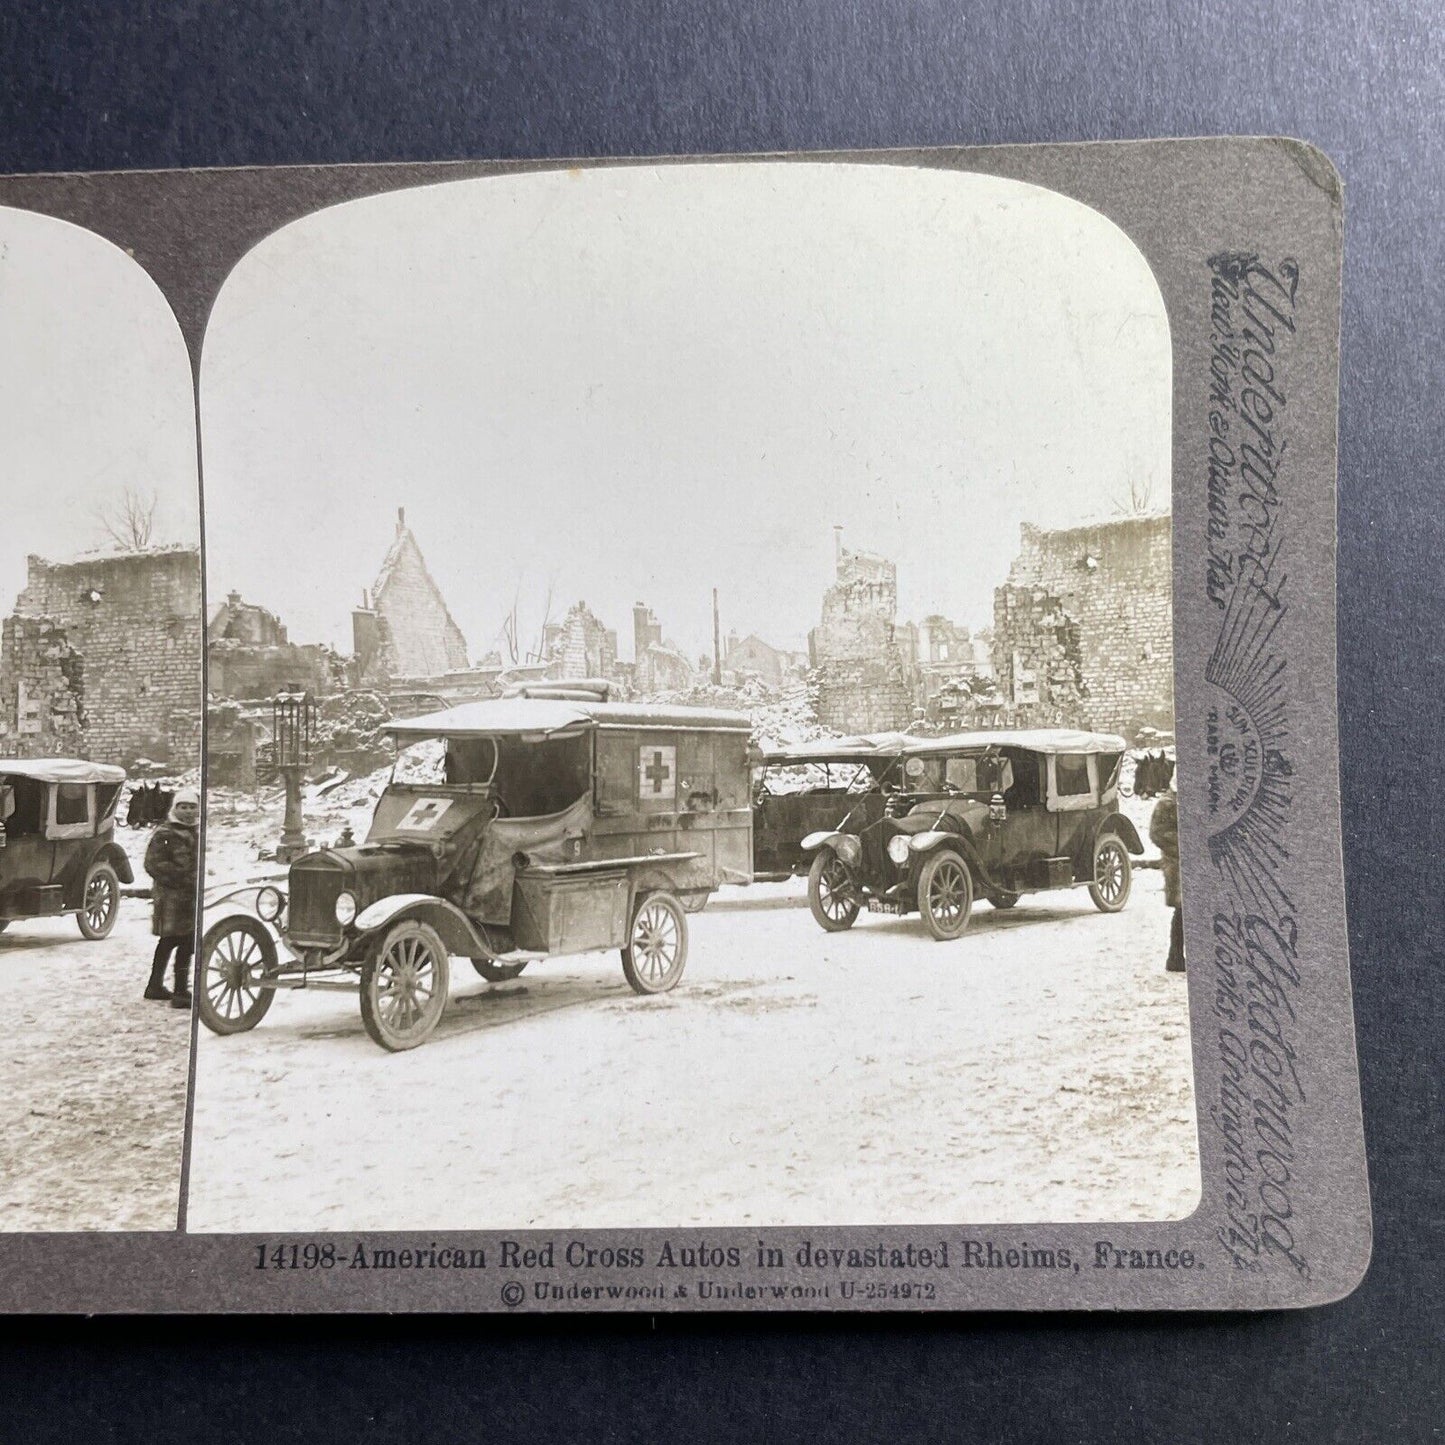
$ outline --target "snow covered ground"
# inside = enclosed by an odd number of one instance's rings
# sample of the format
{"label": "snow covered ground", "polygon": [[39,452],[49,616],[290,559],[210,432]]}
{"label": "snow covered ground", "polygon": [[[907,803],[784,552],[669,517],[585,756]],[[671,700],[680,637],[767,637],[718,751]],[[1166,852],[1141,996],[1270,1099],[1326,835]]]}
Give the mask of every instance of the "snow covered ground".
{"label": "snow covered ground", "polygon": [[[123,899],[115,930],[105,941],[85,942],[71,917],[13,922],[0,937],[0,1079],[0,1229],[4,1231],[171,1230],[177,1222],[191,1015],[142,998],[155,941],[149,932],[150,904],[142,899]],[[138,885],[145,881],[140,862],[150,833],[120,829],[116,835],[132,859]]]}
{"label": "snow covered ground", "polygon": [[[1006,914],[980,903],[970,932],[953,943],[933,943],[917,918],[864,917],[851,932],[828,936],[813,923],[800,882],[723,890],[692,923],[688,971],[675,992],[652,999],[630,994],[615,954],[539,962],[511,984],[487,985],[453,959],[452,1003],[434,1037],[415,1051],[389,1056],[365,1036],[354,995],[283,993],[254,1033],[221,1039],[201,1030],[188,1210],[191,1229],[237,1231],[1131,1220],[1182,1217],[1195,1206],[1199,1181],[1184,977],[1163,972],[1169,921],[1158,871],[1137,870],[1131,903],[1116,917],[1097,914],[1083,891],[1033,896]],[[208,880],[272,871],[255,853],[280,830],[274,800],[212,802]],[[309,810],[307,830],[329,841],[348,820],[360,834],[369,811],[360,782]],[[1150,805],[1129,805],[1141,824]]]}

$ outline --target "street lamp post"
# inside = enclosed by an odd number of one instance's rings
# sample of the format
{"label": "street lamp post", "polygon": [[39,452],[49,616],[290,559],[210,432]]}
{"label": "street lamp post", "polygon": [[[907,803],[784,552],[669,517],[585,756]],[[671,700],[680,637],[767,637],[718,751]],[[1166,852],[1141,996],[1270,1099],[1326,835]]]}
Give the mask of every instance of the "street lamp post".
{"label": "street lamp post", "polygon": [[315,710],[313,703],[305,689],[292,684],[273,698],[273,737],[276,767],[283,777],[285,792],[285,810],[282,835],[276,854],[277,861],[287,863],[307,850],[302,809],[301,788],[302,774],[311,761]]}

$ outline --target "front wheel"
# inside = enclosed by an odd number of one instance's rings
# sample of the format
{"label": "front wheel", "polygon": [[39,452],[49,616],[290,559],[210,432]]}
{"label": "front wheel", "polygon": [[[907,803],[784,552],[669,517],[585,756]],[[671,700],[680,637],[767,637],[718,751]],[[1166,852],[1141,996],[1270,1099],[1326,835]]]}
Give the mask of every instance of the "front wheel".
{"label": "front wheel", "polygon": [[118,913],[120,890],[119,878],[113,866],[105,862],[95,862],[86,877],[82,895],[82,906],[76,917],[81,936],[89,940],[99,940],[108,936],[114,927]]}
{"label": "front wheel", "polygon": [[1089,894],[1096,907],[1104,913],[1117,913],[1125,906],[1131,890],[1132,876],[1132,861],[1124,844],[1117,836],[1109,835],[1100,840],[1095,851],[1094,882],[1089,885]]}
{"label": "front wheel", "polygon": [[449,957],[443,940],[431,926],[414,919],[403,919],[388,930],[362,967],[360,1001],[363,1024],[373,1041],[388,1051],[397,1052],[412,1049],[426,1040],[434,1030],[446,1006],[449,986]]}
{"label": "front wheel", "polygon": [[275,985],[266,981],[276,976],[277,956],[274,940],[257,919],[241,916],[219,921],[202,938],[198,1010],[201,1021],[216,1035],[233,1035],[254,1029],[268,1011],[275,997]]}
{"label": "front wheel", "polygon": [[818,924],[826,931],[843,931],[851,927],[859,915],[860,907],[856,886],[848,866],[830,850],[824,850],[813,859],[808,876],[808,896],[811,911]]}
{"label": "front wheel", "polygon": [[918,885],[919,908],[926,926],[933,937],[941,941],[956,938],[966,930],[970,922],[973,903],[973,886],[971,872],[966,861],[950,849],[940,849],[927,860],[921,872]]}
{"label": "front wheel", "polygon": [[646,995],[668,992],[678,983],[684,971],[688,943],[686,916],[681,902],[669,892],[654,892],[645,895],[637,905],[628,944],[621,952],[624,975],[633,992]]}

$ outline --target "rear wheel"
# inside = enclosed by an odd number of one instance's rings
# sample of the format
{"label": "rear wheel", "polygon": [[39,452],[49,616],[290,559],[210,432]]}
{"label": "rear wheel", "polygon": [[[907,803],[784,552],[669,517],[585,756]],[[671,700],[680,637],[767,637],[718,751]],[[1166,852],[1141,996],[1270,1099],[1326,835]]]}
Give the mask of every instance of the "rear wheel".
{"label": "rear wheel", "polygon": [[198,1008],[200,1019],[212,1032],[222,1036],[242,1033],[255,1027],[266,1014],[275,998],[274,984],[266,982],[276,974],[277,956],[274,941],[260,921],[243,916],[222,920],[209,929],[202,940]]}
{"label": "rear wheel", "polygon": [[500,983],[513,980],[521,974],[527,965],[526,961],[507,964],[498,963],[486,959],[474,958],[470,960],[476,973],[490,983]]}
{"label": "rear wheel", "polygon": [[658,891],[644,895],[637,904],[628,945],[622,949],[623,972],[629,985],[638,994],[657,994],[671,990],[681,978],[685,967],[688,942],[686,916],[681,902],[670,893]]}
{"label": "rear wheel", "polygon": [[119,877],[111,864],[98,861],[92,865],[87,874],[82,895],[82,906],[76,916],[80,932],[87,940],[98,940],[107,937],[115,926],[120,898]]}
{"label": "rear wheel", "polygon": [[971,872],[967,863],[959,854],[945,848],[934,853],[925,864],[921,872],[918,885],[919,908],[929,932],[936,940],[949,940],[959,936],[968,928],[973,904],[973,888]]}
{"label": "rear wheel", "polygon": [[808,895],[810,908],[816,921],[826,931],[843,931],[851,927],[858,917],[860,906],[855,883],[847,865],[830,850],[824,850],[813,859],[808,876]]}
{"label": "rear wheel", "polygon": [[362,968],[360,1002],[363,1023],[372,1040],[388,1051],[405,1051],[420,1045],[433,1032],[446,1006],[449,984],[449,959],[444,942],[432,927],[414,919],[405,919],[390,927]]}
{"label": "rear wheel", "polygon": [[1101,912],[1116,913],[1126,905],[1131,890],[1132,874],[1132,862],[1124,843],[1116,835],[1107,835],[1099,840],[1095,852],[1094,882],[1089,885],[1090,898]]}

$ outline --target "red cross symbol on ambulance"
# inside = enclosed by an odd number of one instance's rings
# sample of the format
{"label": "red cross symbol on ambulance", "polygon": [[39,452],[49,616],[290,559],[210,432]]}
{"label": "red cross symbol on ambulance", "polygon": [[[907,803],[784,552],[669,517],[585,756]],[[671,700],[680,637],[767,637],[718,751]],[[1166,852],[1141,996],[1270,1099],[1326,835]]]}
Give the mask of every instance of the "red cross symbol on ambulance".
{"label": "red cross symbol on ambulance", "polygon": [[399,830],[416,831],[426,831],[432,829],[451,806],[451,799],[418,799],[396,826]]}
{"label": "red cross symbol on ambulance", "polygon": [[676,791],[675,772],[675,748],[671,746],[649,747],[643,746],[640,756],[640,784],[643,798],[655,800],[675,797]]}

